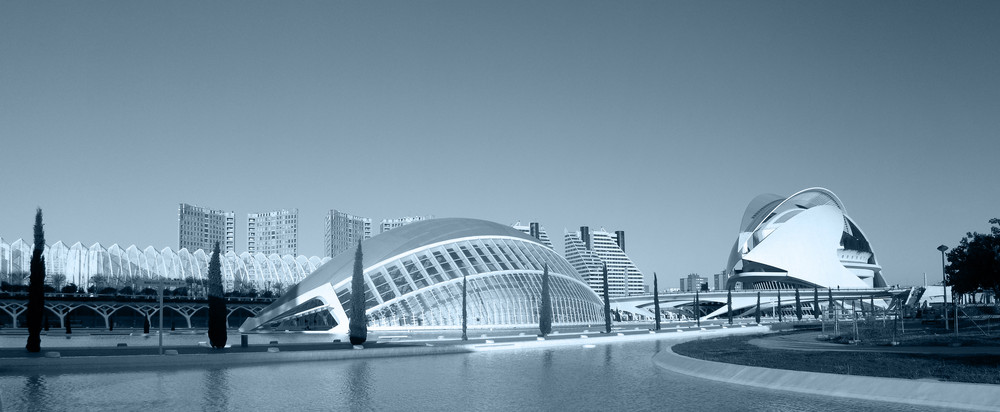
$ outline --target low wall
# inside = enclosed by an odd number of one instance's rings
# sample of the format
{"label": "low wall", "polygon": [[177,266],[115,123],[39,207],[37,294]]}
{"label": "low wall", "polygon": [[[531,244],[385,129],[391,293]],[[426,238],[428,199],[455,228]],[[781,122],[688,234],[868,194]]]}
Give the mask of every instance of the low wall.
{"label": "low wall", "polygon": [[901,403],[924,406],[996,411],[1000,406],[1000,385],[960,383],[844,375],[763,368],[701,360],[679,355],[669,348],[653,357],[654,363],[667,370],[695,377],[736,384],[802,393]]}

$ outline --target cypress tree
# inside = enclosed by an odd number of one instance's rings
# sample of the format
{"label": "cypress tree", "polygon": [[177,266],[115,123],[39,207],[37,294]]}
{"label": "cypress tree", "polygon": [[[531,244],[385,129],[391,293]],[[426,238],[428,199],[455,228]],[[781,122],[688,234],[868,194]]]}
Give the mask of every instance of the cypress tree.
{"label": "cypress tree", "polygon": [[609,295],[608,276],[606,263],[602,267],[603,294],[604,302],[604,315],[605,319],[606,333],[611,334],[611,315]]}
{"label": "cypress tree", "polygon": [[222,281],[219,243],[215,242],[208,269],[208,294],[209,312],[208,333],[211,346],[219,349],[224,348],[227,340],[226,319],[227,312],[223,289]]}
{"label": "cypress tree", "polygon": [[547,265],[547,263],[543,266],[541,306],[539,310],[539,326],[541,336],[546,336],[552,332],[552,309],[550,293],[550,278]]}
{"label": "cypress tree", "polygon": [[797,286],[795,289],[795,296],[796,314],[797,320],[802,320],[802,310],[800,298],[799,288]]}
{"label": "cypress tree", "polygon": [[655,330],[661,330],[661,322],[660,317],[661,317],[659,297],[658,296],[658,280],[657,275],[654,271],[654,311],[656,316],[655,325]]}
{"label": "cypress tree", "polygon": [[352,345],[362,345],[367,339],[367,321],[365,299],[365,283],[363,273],[363,254],[360,239],[355,257],[354,268],[352,279],[351,300],[351,313],[349,321],[349,337]]}
{"label": "cypress tree", "polygon": [[697,325],[700,329],[700,286],[697,290],[696,288],[696,293],[694,305],[694,314],[697,324]]}
{"label": "cypress tree", "polygon": [[781,305],[781,300],[780,287],[777,291],[777,305],[776,310],[778,315],[779,321],[779,322],[783,322],[783,313],[781,309],[782,303]]}
{"label": "cypress tree", "polygon": [[43,254],[45,244],[41,209],[37,207],[34,228],[34,247],[30,263],[30,272],[28,296],[28,306],[26,310],[27,325],[29,333],[26,346],[27,352],[40,352],[40,337],[44,307],[44,292],[45,266]]}
{"label": "cypress tree", "polygon": [[731,289],[727,289],[727,310],[728,322],[731,326],[733,322],[732,306],[732,302]]}
{"label": "cypress tree", "polygon": [[758,292],[757,297],[756,309],[755,314],[755,321],[758,325],[761,322],[760,315],[761,310],[760,309],[761,296],[760,292]]}
{"label": "cypress tree", "polygon": [[813,312],[814,316],[814,319],[819,319],[820,313],[819,315],[820,308],[819,304],[818,287],[814,287],[814,308]]}
{"label": "cypress tree", "polygon": [[462,335],[461,339],[464,341],[468,341],[467,328],[467,275],[463,272],[462,299]]}

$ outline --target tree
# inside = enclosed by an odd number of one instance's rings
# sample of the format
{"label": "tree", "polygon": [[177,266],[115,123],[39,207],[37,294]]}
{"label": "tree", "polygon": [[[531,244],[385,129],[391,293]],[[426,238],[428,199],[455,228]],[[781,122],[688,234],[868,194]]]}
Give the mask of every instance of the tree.
{"label": "tree", "polygon": [[54,289],[59,290],[60,290],[62,286],[66,279],[65,275],[60,273],[56,273],[56,274],[51,275],[51,283]]}
{"label": "tree", "polygon": [[761,310],[760,308],[761,296],[760,292],[758,292],[757,297],[756,309],[755,314],[755,323],[760,324],[761,318],[760,316]]}
{"label": "tree", "polygon": [[802,309],[801,305],[799,288],[796,285],[795,290],[795,304],[796,314],[797,320],[802,320]]}
{"label": "tree", "polygon": [[367,339],[367,321],[365,299],[365,283],[363,273],[363,255],[361,241],[359,240],[355,258],[351,292],[351,312],[349,322],[349,337],[352,345],[362,345]]}
{"label": "tree", "polygon": [[777,303],[776,310],[778,313],[779,322],[783,322],[783,315],[781,306],[781,298],[780,287],[777,291]]}
{"label": "tree", "polygon": [[219,349],[224,348],[227,340],[227,325],[226,318],[227,312],[222,281],[219,243],[216,242],[209,262],[208,273],[208,296],[209,310],[208,333],[211,347]]}
{"label": "tree", "polygon": [[552,311],[550,285],[550,277],[547,265],[547,263],[543,265],[543,269],[541,297],[541,302],[539,310],[539,326],[541,336],[546,336],[552,332]]}
{"label": "tree", "polygon": [[820,310],[818,290],[818,287],[814,287],[814,296],[813,311],[814,319],[819,319],[820,314],[819,312]]}
{"label": "tree", "polygon": [[77,293],[78,289],[77,285],[73,283],[69,283],[61,288],[61,292],[64,293]]}
{"label": "tree", "polygon": [[656,316],[655,325],[655,330],[661,330],[661,322],[660,317],[661,317],[659,297],[658,294],[658,279],[656,274],[654,271],[654,312]]}
{"label": "tree", "polygon": [[947,284],[953,287],[953,293],[959,294],[972,293],[984,290],[991,290],[995,296],[1000,296],[1000,218],[995,218],[988,220],[992,225],[990,233],[981,234],[976,232],[967,233],[958,246],[950,250],[947,254],[948,264],[945,270],[947,277]]}
{"label": "tree", "polygon": [[34,247],[30,264],[30,271],[27,314],[27,325],[29,332],[26,346],[27,352],[40,352],[40,335],[42,327],[44,304],[44,295],[45,267],[43,254],[45,243],[41,209],[37,208],[34,227]]}
{"label": "tree", "polygon": [[733,322],[732,305],[732,290],[729,288],[727,288],[727,312],[728,322],[731,326]]}
{"label": "tree", "polygon": [[465,272],[463,272],[462,297],[462,335],[461,339],[464,341],[468,341],[467,328],[467,318],[468,314],[467,307],[467,276]]}
{"label": "tree", "polygon": [[604,307],[604,315],[605,319],[606,333],[610,334],[612,329],[611,326],[611,314],[609,294],[608,276],[607,269],[607,265],[603,263],[602,270],[603,291]]}

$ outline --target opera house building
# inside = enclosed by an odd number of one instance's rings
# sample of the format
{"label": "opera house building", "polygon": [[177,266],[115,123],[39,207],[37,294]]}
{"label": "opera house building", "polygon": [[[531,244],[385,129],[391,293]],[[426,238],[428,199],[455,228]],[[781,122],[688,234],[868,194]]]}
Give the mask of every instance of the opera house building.
{"label": "opera house building", "polygon": [[832,192],[823,188],[809,188],[787,197],[770,194],[759,195],[749,203],[742,218],[740,234],[731,251],[726,268],[729,288],[737,284],[744,290],[753,289],[819,288],[846,289],[881,288],[886,286],[877,259],[867,238],[855,222],[849,217],[842,201]]}
{"label": "opera house building", "polygon": [[[481,220],[457,218],[445,218],[414,222],[362,242],[366,313],[370,328],[428,327],[443,328],[460,327],[462,323],[462,293],[463,277],[467,277],[468,326],[472,328],[502,326],[538,326],[543,266],[547,264],[549,269],[554,325],[602,323],[602,302],[567,261],[539,240],[508,226]],[[279,329],[292,325],[309,325],[311,329],[347,333],[355,253],[341,253],[291,288],[279,299],[242,325],[241,331]]]}

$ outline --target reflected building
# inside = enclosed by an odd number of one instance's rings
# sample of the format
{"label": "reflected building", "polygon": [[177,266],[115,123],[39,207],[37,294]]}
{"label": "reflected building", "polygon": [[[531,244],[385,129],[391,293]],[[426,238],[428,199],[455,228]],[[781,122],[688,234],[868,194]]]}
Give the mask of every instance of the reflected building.
{"label": "reflected building", "polygon": [[[476,219],[448,218],[421,221],[397,228],[363,242],[363,271],[366,287],[364,298],[370,328],[428,327],[441,328],[459,328],[462,322],[462,290],[463,276],[468,280],[468,325],[472,328],[503,326],[537,326],[543,265],[549,268],[554,325],[602,323],[602,302],[567,261],[538,240],[508,226]],[[346,334],[349,320],[354,253],[344,253],[336,257],[290,289],[280,298],[242,326],[241,331],[272,328],[280,329],[308,320],[312,327]]]}

